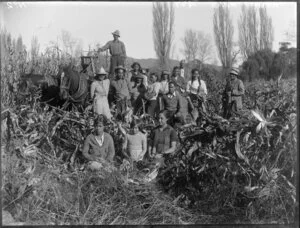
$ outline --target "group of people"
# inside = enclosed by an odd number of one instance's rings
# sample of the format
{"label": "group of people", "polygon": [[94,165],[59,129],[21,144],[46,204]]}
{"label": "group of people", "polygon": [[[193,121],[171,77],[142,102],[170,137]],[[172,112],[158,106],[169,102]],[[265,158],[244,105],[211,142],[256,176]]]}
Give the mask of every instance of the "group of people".
{"label": "group of people", "polygon": [[[150,141],[147,141],[147,133],[140,128],[141,122],[134,120],[130,123],[130,129],[128,132],[123,128],[121,123],[118,123],[119,130],[123,135],[125,139],[122,146],[122,152],[119,156],[131,162],[133,165],[144,160],[147,154],[147,157],[162,161],[164,155],[171,154],[175,152],[178,141],[177,133],[167,122],[167,118],[165,112],[161,111],[158,115],[158,126],[152,132],[150,136]],[[84,142],[83,151],[83,155],[88,162],[88,167],[92,169],[97,169],[95,164],[100,163],[104,161],[108,163],[113,164],[116,155],[115,150],[115,145],[112,136],[104,131],[105,126],[107,123],[107,119],[102,115],[98,115],[94,121],[94,132],[87,136]]]}
{"label": "group of people", "polygon": [[[182,66],[183,62],[178,66],[174,67],[172,73],[166,70],[162,71],[160,75],[153,73],[147,75],[138,62],[134,62],[131,66],[131,70],[127,72],[124,66],[124,59],[126,56],[125,45],[119,40],[120,34],[118,30],[113,33],[114,40],[107,43],[100,51],[109,49],[112,56],[111,63],[110,74],[114,72],[114,77],[107,78],[108,73],[101,67],[96,73],[95,79],[91,85],[91,89],[90,93],[93,100],[94,111],[98,116],[94,123],[95,132],[87,137],[84,144],[83,155],[90,161],[97,161],[97,159],[103,159],[112,162],[115,155],[115,150],[113,140],[111,136],[104,132],[105,121],[112,118],[111,108],[115,107],[116,112],[120,114],[124,113],[129,108],[133,109],[133,114],[146,113],[153,117],[158,119],[159,126],[152,131],[150,138],[150,142],[147,142],[147,136],[139,126],[139,121],[135,120],[131,122],[129,132],[124,131],[120,123],[118,126],[125,139],[123,146],[123,153],[124,157],[136,162],[143,160],[147,150],[149,157],[160,157],[164,154],[170,154],[175,151],[178,140],[177,135],[172,125],[175,122],[185,123],[189,108],[194,110],[200,107],[205,111],[205,104],[208,91],[205,81],[201,79],[200,73],[199,69],[192,69],[191,74],[191,79],[186,82]],[[230,79],[226,86],[224,93],[226,96],[225,118],[230,116],[231,110],[239,111],[242,107],[242,96],[245,90],[242,81],[237,78],[238,74],[238,70],[232,69],[230,73]],[[196,119],[198,115],[192,117]]]}

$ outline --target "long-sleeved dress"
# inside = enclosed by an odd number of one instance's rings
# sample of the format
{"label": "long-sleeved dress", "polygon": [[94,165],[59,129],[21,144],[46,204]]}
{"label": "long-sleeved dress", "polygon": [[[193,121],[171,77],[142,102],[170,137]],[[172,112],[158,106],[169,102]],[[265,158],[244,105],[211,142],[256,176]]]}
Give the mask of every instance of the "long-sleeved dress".
{"label": "long-sleeved dress", "polygon": [[91,86],[91,97],[94,98],[94,112],[98,114],[101,114],[105,115],[109,120],[112,116],[109,108],[108,99],[108,95],[110,84],[109,78],[104,80],[100,81],[94,81]]}
{"label": "long-sleeved dress", "polygon": [[101,141],[101,145],[99,142],[93,134],[88,135],[86,139],[85,140],[83,150],[83,155],[87,160],[92,161],[96,161],[101,158],[106,160],[110,162],[112,162],[115,155],[114,141],[113,140],[111,135],[105,132],[104,131],[103,136],[103,137]]}

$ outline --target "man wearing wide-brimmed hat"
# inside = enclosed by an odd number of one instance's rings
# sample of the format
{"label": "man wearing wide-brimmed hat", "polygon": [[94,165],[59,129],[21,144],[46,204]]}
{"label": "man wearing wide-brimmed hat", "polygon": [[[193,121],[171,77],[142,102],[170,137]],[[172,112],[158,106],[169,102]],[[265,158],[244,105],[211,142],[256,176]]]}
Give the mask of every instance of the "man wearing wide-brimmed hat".
{"label": "man wearing wide-brimmed hat", "polygon": [[119,40],[120,34],[119,30],[116,30],[116,31],[112,33],[114,40],[107,42],[103,47],[98,50],[99,51],[101,52],[106,50],[109,49],[111,55],[110,68],[110,76],[113,77],[113,73],[116,66],[125,66],[126,55],[126,51],[125,46],[123,42]]}
{"label": "man wearing wide-brimmed hat", "polygon": [[117,110],[117,113],[121,114],[125,112],[128,106],[131,106],[130,101],[131,86],[129,81],[125,79],[125,75],[126,69],[122,66],[116,66],[115,69],[116,79],[111,82],[110,91],[111,91],[112,101],[116,106]]}
{"label": "man wearing wide-brimmed hat", "polygon": [[223,107],[224,105],[224,112],[223,114],[225,118],[230,118],[232,114],[232,113],[236,113],[242,109],[242,96],[245,92],[245,90],[243,82],[239,79],[237,77],[239,74],[239,70],[235,68],[232,68],[229,74],[230,74],[230,78],[227,83],[224,92]]}
{"label": "man wearing wide-brimmed hat", "polygon": [[96,71],[95,81],[91,84],[91,96],[93,100],[94,112],[98,114],[102,114],[106,116],[109,119],[111,119],[111,113],[109,108],[108,99],[108,95],[110,86],[110,82],[109,79],[105,79],[107,74],[105,70],[101,66],[100,71],[98,68]]}

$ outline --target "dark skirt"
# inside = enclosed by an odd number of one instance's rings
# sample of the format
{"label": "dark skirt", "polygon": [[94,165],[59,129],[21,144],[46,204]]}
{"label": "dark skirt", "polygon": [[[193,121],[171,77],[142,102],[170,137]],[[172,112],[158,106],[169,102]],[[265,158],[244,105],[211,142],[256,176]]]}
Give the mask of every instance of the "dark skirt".
{"label": "dark skirt", "polygon": [[155,117],[157,115],[158,111],[158,101],[156,100],[148,100],[147,103],[147,114],[151,115],[149,116]]}

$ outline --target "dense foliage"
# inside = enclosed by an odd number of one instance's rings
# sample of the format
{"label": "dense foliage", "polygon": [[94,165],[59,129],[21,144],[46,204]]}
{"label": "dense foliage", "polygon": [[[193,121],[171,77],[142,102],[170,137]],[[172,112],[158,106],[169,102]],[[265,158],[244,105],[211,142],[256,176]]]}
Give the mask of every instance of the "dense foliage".
{"label": "dense foliage", "polygon": [[253,81],[257,79],[269,80],[273,79],[274,80],[278,78],[281,73],[283,73],[282,78],[286,78],[295,76],[297,71],[296,50],[295,48],[288,48],[288,49],[280,51],[276,53],[272,51],[267,49],[258,51],[250,56],[248,58],[242,65],[242,79],[249,81]]}
{"label": "dense foliage", "polygon": [[175,154],[166,160],[166,166],[160,169],[158,180],[166,190],[184,204],[205,211],[234,214],[238,216],[247,217],[250,221],[267,220],[276,218],[278,222],[290,223],[294,222],[296,197],[296,139],[296,95],[295,80],[282,83],[271,83],[251,84],[247,87],[246,102],[247,107],[253,109],[250,113],[246,112],[241,116],[226,120],[214,115],[207,115],[201,125],[183,130],[179,133],[182,143]]}
{"label": "dense foliage", "polygon": [[[176,153],[165,161],[166,167],[160,168],[157,180],[161,185],[148,183],[153,178],[151,165],[145,170],[132,170],[121,158],[121,147],[123,139],[115,121],[107,125],[105,130],[113,136],[119,158],[114,167],[104,163],[100,172],[96,173],[85,169],[85,163],[81,156],[83,140],[93,129],[93,116],[90,105],[83,113],[74,110],[70,112],[40,104],[38,100],[40,95],[38,88],[32,87],[26,96],[18,94],[20,75],[33,67],[36,73],[55,75],[59,64],[68,60],[57,57],[56,52],[50,52],[35,62],[29,61],[22,45],[21,39],[13,42],[8,34],[1,33],[2,56],[1,69],[1,119],[1,153],[3,181],[1,185],[3,209],[11,213],[15,219],[29,225],[50,224],[54,225],[73,224],[173,224],[241,222],[252,223],[292,223],[295,215],[296,197],[296,98],[296,79],[266,82],[262,80],[247,84],[244,98],[245,110],[241,115],[229,120],[220,117],[222,109],[220,94],[224,86],[225,80],[220,80],[222,74],[210,67],[204,67],[200,72],[208,87],[208,115],[203,114],[201,122],[196,126],[184,127],[177,130],[181,143]],[[154,119],[142,115],[145,130],[149,133],[155,124]],[[262,64],[264,76],[268,74],[269,62]],[[165,194],[160,191],[166,190],[169,194]],[[128,126],[125,122],[123,128]]]}

